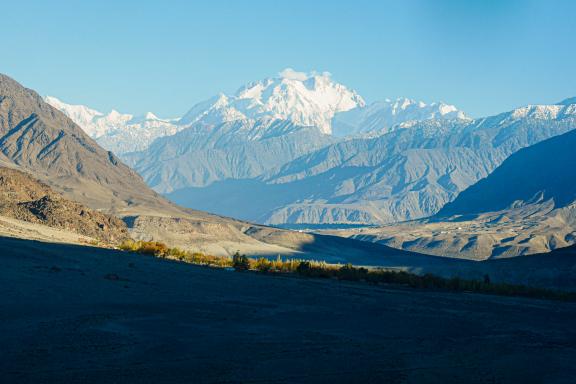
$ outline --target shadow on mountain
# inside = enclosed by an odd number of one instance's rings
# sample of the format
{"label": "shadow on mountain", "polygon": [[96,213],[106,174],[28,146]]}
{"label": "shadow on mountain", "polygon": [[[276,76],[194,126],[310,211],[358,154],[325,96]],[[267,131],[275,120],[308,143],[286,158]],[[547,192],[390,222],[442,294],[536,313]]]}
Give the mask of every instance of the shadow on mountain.
{"label": "shadow on mountain", "polygon": [[576,129],[569,132],[520,150],[507,159],[486,178],[481,180],[463,192],[453,201],[442,208],[435,218],[446,217],[457,214],[466,215],[499,211],[515,206],[533,204],[553,199],[555,208],[564,207],[573,203],[576,199],[576,156],[573,151],[576,146]]}

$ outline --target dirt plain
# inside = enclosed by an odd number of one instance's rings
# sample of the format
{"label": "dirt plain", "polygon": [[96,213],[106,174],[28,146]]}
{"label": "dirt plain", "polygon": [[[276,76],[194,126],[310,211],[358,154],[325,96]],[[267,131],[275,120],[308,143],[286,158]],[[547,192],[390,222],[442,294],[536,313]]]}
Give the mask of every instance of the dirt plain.
{"label": "dirt plain", "polygon": [[576,304],[473,294],[426,291],[334,281],[262,275],[205,268],[110,250],[0,238],[0,346],[0,383],[186,383],[358,383],[572,383],[576,374]]}

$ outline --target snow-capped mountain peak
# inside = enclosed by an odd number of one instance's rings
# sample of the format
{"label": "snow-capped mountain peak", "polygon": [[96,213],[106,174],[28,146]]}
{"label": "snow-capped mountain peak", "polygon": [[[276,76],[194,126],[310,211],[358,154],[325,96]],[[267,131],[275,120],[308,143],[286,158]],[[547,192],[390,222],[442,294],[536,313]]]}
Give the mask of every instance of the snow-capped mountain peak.
{"label": "snow-capped mountain peak", "polygon": [[576,105],[569,102],[559,104],[547,105],[536,104],[538,105],[529,105],[521,107],[509,112],[502,114],[501,124],[506,124],[513,120],[524,119],[545,120],[556,119],[568,116],[576,116]]}
{"label": "snow-capped mountain peak", "polygon": [[47,103],[65,114],[84,129],[90,136],[94,137],[97,133],[97,129],[90,124],[98,118],[104,116],[104,114],[100,112],[83,105],[79,105],[67,104],[55,97],[51,96],[48,96],[44,98]]}
{"label": "snow-capped mountain peak", "polygon": [[126,153],[145,149],[153,140],[159,137],[173,134],[179,131],[180,127],[170,120],[162,119],[150,112],[140,116],[135,116],[131,114],[125,114],[113,109],[108,114],[80,105],[68,104],[52,96],[48,96],[43,99],[53,107],[63,112],[84,130],[90,136],[95,139],[103,146],[119,155]]}
{"label": "snow-capped mountain peak", "polygon": [[221,96],[195,106],[183,117],[180,124],[189,124],[200,121],[212,124],[219,122],[227,122],[240,119],[256,119],[264,117],[290,121],[297,125],[318,127],[323,133],[330,134],[332,130],[331,123],[335,114],[365,105],[364,99],[355,92],[333,81],[329,73],[309,73],[297,72],[291,69],[286,69],[276,77],[250,83],[242,87],[233,95]]}
{"label": "snow-capped mountain peak", "polygon": [[119,154],[146,149],[157,137],[170,135],[196,124],[206,127],[214,127],[226,123],[246,120],[246,126],[253,127],[257,121],[283,120],[289,122],[293,130],[302,127],[314,127],[322,133],[338,136],[347,136],[370,132],[385,133],[410,120],[445,119],[468,119],[465,114],[452,105],[443,103],[426,103],[407,98],[389,99],[367,104],[359,94],[334,80],[329,72],[300,72],[287,68],[274,77],[246,84],[230,95],[221,93],[195,105],[180,119],[161,119],[151,112],[136,116],[113,110],[106,114],[82,105],[67,104],[54,97],[46,97],[47,102],[67,115],[106,148]]}
{"label": "snow-capped mountain peak", "polygon": [[446,104],[442,102],[427,103],[407,98],[399,98],[394,100],[390,99],[386,99],[372,103],[364,107],[356,108],[343,113],[336,114],[333,122],[334,130],[334,134],[338,136],[345,136],[373,132],[385,133],[394,129],[410,126],[402,123],[414,121],[437,119],[443,120],[448,119],[458,119],[471,120],[464,112],[457,109],[454,105]]}

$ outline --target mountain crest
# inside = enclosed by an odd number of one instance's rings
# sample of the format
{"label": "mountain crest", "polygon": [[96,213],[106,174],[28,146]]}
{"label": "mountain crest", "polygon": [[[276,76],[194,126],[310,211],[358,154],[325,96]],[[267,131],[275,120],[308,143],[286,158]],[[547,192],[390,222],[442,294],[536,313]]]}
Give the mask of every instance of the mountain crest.
{"label": "mountain crest", "polygon": [[[270,78],[250,83],[242,87],[233,95],[222,95],[209,101],[198,104],[189,111],[179,123],[184,124],[189,124],[200,121],[205,121],[206,116],[219,116],[225,122],[242,119],[257,119],[265,117],[270,117],[281,120],[289,120],[299,126],[315,126],[322,132],[328,134],[332,132],[331,122],[336,113],[347,111],[356,108],[365,106],[365,102],[360,95],[344,86],[333,81],[328,73],[321,74],[297,72],[291,69],[286,69],[275,78]],[[215,122],[215,118],[208,121]]]}
{"label": "mountain crest", "polygon": [[564,105],[576,105],[576,97],[571,97],[573,98],[569,98],[565,99],[559,103],[557,104]]}
{"label": "mountain crest", "polygon": [[[348,136],[367,133],[380,134],[396,129],[406,122],[435,119],[469,119],[464,113],[452,105],[443,103],[426,103],[407,98],[387,99],[367,105],[363,98],[356,92],[334,81],[328,72],[299,72],[289,68],[282,71],[275,77],[249,83],[239,88],[234,94],[228,95],[222,93],[195,105],[180,120],[163,120],[151,113],[141,116],[134,116],[113,111],[106,115],[98,111],[82,106],[66,104],[53,97],[47,97],[46,101],[69,116],[104,147],[120,155],[147,149],[155,139],[174,134],[195,124],[207,128],[237,121],[245,121],[247,126],[259,126],[252,124],[259,121],[285,120],[297,127],[313,127],[321,133],[336,136]],[[254,136],[261,136],[260,131]]]}
{"label": "mountain crest", "polygon": [[471,120],[466,114],[452,105],[441,102],[427,103],[403,97],[395,99],[386,99],[372,103],[362,108],[357,108],[336,115],[333,122],[333,133],[337,136],[346,136],[371,132],[375,132],[378,134],[386,133],[399,128],[410,126],[411,122],[426,120],[445,120],[450,119]]}
{"label": "mountain crest", "polygon": [[107,114],[81,105],[68,104],[52,96],[46,96],[44,101],[62,112],[82,128],[92,138],[97,140],[101,145],[119,155],[144,149],[156,138],[176,133],[179,129],[175,123],[169,120],[159,118],[152,111],[139,116],[122,113],[114,109]]}

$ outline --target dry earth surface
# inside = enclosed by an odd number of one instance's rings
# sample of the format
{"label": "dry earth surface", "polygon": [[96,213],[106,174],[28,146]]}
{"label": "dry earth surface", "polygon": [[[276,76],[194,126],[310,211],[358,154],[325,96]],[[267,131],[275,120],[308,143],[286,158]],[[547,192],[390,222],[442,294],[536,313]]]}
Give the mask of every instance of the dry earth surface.
{"label": "dry earth surface", "polygon": [[46,242],[73,244],[88,244],[96,242],[98,240],[92,238],[68,231],[54,228],[44,225],[37,224],[15,219],[10,217],[0,216],[0,236],[31,240],[36,240]]}
{"label": "dry earth surface", "polygon": [[441,220],[427,219],[376,227],[364,227],[351,229],[318,231],[317,232],[377,243],[400,249],[432,255],[463,259],[480,260],[503,258],[549,252],[573,244],[576,237],[576,204],[556,209],[551,201],[533,204],[518,208]]}
{"label": "dry earth surface", "polygon": [[203,383],[292,382],[337,383],[571,383],[576,375],[576,331],[573,326],[576,304],[484,295],[425,291],[291,277],[265,276],[205,268],[114,251],[1,238],[0,242],[1,278],[0,313],[0,382],[37,383],[42,382]]}
{"label": "dry earth surface", "polygon": [[0,216],[9,217],[35,224],[45,225],[50,227],[75,233],[84,237],[89,237],[107,243],[117,243],[128,237],[128,231],[124,222],[117,218],[89,208],[83,205],[67,199],[54,191],[48,186],[40,182],[27,173],[18,171],[10,168],[0,167]]}

